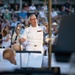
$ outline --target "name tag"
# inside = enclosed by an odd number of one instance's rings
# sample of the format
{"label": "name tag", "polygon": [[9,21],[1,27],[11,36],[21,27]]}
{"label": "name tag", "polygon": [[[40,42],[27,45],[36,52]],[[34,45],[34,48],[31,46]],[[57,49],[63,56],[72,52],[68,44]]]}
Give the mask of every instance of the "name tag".
{"label": "name tag", "polygon": [[37,32],[42,32],[42,30],[38,30]]}

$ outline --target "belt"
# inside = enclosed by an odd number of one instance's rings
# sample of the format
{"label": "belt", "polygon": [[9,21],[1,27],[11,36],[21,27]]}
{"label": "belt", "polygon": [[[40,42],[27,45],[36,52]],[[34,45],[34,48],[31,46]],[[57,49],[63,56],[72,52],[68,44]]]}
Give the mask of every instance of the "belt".
{"label": "belt", "polygon": [[31,44],[28,46],[36,47],[40,47],[42,45],[35,44]]}
{"label": "belt", "polygon": [[37,47],[37,45],[34,45],[34,47]]}

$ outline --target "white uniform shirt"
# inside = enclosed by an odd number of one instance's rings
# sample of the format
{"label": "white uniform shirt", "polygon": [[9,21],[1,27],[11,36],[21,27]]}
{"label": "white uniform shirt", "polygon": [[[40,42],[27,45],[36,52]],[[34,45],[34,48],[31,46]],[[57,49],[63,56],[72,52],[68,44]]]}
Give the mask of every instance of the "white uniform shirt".
{"label": "white uniform shirt", "polygon": [[28,45],[26,46],[26,50],[31,51],[41,51],[43,53],[44,52],[43,47],[43,31],[39,26],[35,27],[29,26],[31,27],[26,28],[22,37],[26,39],[27,39]]}

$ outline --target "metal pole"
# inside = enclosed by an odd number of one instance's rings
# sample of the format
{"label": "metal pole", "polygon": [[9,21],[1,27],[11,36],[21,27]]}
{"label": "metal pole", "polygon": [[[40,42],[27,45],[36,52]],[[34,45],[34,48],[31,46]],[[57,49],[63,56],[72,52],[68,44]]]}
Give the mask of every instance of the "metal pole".
{"label": "metal pole", "polygon": [[22,9],[22,0],[20,0],[20,12]]}
{"label": "metal pole", "polygon": [[16,0],[14,0],[14,4],[16,4]]}
{"label": "metal pole", "polygon": [[[49,30],[49,36],[50,38],[52,34],[51,31],[51,16],[52,4],[52,0],[48,0],[48,18]],[[51,69],[51,56],[52,50],[51,43],[51,39],[49,42],[48,55],[48,67],[50,71]]]}
{"label": "metal pole", "polygon": [[44,0],[44,3],[46,3],[46,0]]}

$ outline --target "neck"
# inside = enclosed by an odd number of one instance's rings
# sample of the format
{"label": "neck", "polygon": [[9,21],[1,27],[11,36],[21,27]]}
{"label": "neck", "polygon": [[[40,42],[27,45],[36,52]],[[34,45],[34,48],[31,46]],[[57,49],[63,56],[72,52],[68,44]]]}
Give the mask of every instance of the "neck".
{"label": "neck", "polygon": [[37,27],[39,25],[35,24],[37,25],[30,25],[33,27]]}
{"label": "neck", "polygon": [[35,27],[37,26],[33,26],[31,27]]}
{"label": "neck", "polygon": [[9,59],[8,59],[12,64],[16,65],[16,60],[13,58]]}

